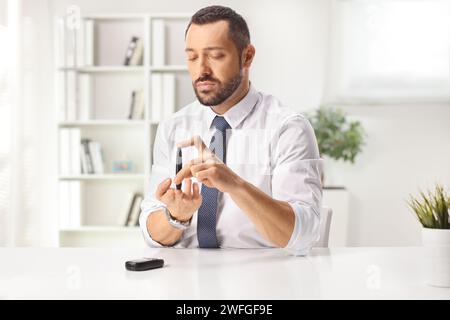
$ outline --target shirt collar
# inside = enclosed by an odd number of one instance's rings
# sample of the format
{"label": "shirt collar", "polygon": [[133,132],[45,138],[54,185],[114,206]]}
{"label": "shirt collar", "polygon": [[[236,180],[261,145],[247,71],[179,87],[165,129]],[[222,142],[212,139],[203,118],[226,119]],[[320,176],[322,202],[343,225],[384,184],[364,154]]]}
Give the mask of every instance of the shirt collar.
{"label": "shirt collar", "polygon": [[[237,104],[233,106],[226,112],[222,115],[229,124],[232,129],[234,129],[243,121],[256,105],[259,98],[257,90],[250,83],[250,87],[248,92]],[[208,128],[211,128],[212,123],[214,119],[218,114],[214,112],[211,107],[206,107],[206,119]]]}

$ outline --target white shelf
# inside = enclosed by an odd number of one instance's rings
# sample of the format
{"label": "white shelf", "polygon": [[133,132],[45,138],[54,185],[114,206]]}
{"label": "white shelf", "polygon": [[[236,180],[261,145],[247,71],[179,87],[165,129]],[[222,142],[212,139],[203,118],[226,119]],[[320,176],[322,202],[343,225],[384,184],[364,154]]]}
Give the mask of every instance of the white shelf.
{"label": "white shelf", "polygon": [[134,180],[134,179],[138,180],[142,180],[146,177],[145,176],[144,174],[122,174],[116,173],[118,174],[92,174],[70,175],[60,175],[58,179],[61,181],[67,181],[74,180],[72,181],[93,180]]}
{"label": "white shelf", "polygon": [[139,227],[135,226],[136,227],[105,226],[81,226],[83,227],[73,228],[68,228],[60,229],[60,232],[66,232],[75,233],[73,232],[83,233],[96,232],[94,233],[103,232],[137,232],[139,231]]}
{"label": "white shelf", "polygon": [[59,70],[64,71],[73,71],[81,73],[121,73],[138,72],[142,72],[145,70],[144,66],[86,66],[84,67],[60,67]]}
{"label": "white shelf", "polygon": [[83,16],[83,19],[87,19],[96,20],[96,19],[101,20],[137,20],[146,18],[149,15],[143,14],[118,14],[114,13],[108,14],[110,13],[107,13],[103,14],[88,14]]}
{"label": "white shelf", "polygon": [[108,13],[103,14],[88,14],[83,16],[82,19],[103,20],[136,20],[148,18],[155,19],[190,19],[193,14],[179,13],[164,13],[144,14],[134,13],[126,14]]}
{"label": "white shelf", "polygon": [[66,121],[58,123],[58,126],[62,128],[65,127],[72,127],[95,126],[141,126],[147,123],[143,120],[88,120],[86,121]]}
{"label": "white shelf", "polygon": [[187,66],[183,65],[168,65],[164,66],[151,66],[150,69],[151,71],[156,72],[181,72],[188,71],[188,70]]}
{"label": "white shelf", "polygon": [[189,14],[183,13],[177,13],[173,12],[175,13],[154,13],[148,16],[153,19],[189,19],[193,16],[192,15],[190,12]]}
{"label": "white shelf", "polygon": [[[60,67],[59,70],[62,71],[72,71],[82,73],[119,73],[140,72],[144,72],[147,68],[143,66],[89,66],[87,67]],[[187,65],[165,65],[163,66],[151,66],[149,69],[154,72],[181,72],[188,71]]]}

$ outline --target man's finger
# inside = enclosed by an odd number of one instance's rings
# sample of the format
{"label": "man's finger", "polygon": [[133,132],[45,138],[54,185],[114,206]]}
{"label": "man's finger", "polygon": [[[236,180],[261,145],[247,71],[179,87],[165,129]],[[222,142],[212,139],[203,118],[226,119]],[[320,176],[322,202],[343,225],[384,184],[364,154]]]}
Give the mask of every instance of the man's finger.
{"label": "man's finger", "polygon": [[203,141],[199,135],[196,135],[186,140],[184,140],[178,143],[177,146],[178,148],[182,148],[191,146],[195,146],[198,150],[202,150],[205,148],[207,148]]}
{"label": "man's finger", "polygon": [[198,180],[203,182],[203,180],[210,180],[210,177],[213,172],[213,168],[211,168],[197,172],[196,177]]}
{"label": "man's finger", "polygon": [[157,200],[160,200],[161,198],[167,191],[170,187],[171,183],[171,179],[169,178],[165,179],[163,182],[159,184],[155,192],[155,195]]}
{"label": "man's finger", "polygon": [[179,142],[177,145],[178,148],[182,148],[191,146],[195,146],[198,151],[199,157],[202,161],[204,161],[214,156],[214,155],[211,151],[205,144],[201,138],[201,137],[197,135],[195,136],[194,136],[189,139]]}
{"label": "man's finger", "polygon": [[183,179],[192,177],[192,175],[190,169],[191,165],[189,164],[185,166],[175,175],[174,182],[176,184],[180,184],[183,180]]}
{"label": "man's finger", "polygon": [[204,163],[201,158],[198,158],[190,160],[177,174],[174,179],[174,183],[177,184],[181,183],[182,180],[193,176],[193,174],[190,169],[194,166],[205,164],[208,166],[204,168],[208,167],[212,164],[216,163],[217,158],[213,158],[209,157]]}
{"label": "man's finger", "polygon": [[196,174],[200,171],[205,170],[211,167],[213,163],[205,162],[206,163],[196,164],[198,165],[193,165],[190,167],[191,173],[193,177],[197,177]]}
{"label": "man's finger", "polygon": [[197,200],[197,199],[201,197],[200,193],[199,192],[199,187],[198,183],[195,183],[194,181],[193,186],[193,199]]}
{"label": "man's finger", "polygon": [[191,187],[192,183],[191,179],[189,178],[187,179],[185,179],[184,192],[188,197],[191,197],[192,195]]}

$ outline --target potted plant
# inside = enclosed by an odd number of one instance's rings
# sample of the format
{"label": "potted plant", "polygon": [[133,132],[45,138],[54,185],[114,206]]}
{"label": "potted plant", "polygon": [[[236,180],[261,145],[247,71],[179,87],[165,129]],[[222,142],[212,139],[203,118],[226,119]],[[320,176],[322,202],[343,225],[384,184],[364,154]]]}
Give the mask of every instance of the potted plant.
{"label": "potted plant", "polygon": [[435,286],[446,287],[450,287],[450,222],[449,217],[450,199],[442,186],[437,185],[434,192],[429,191],[427,195],[420,191],[420,199],[412,197],[408,203],[410,207],[414,212],[422,226],[422,239],[425,252],[426,274],[428,284]]}
{"label": "potted plant", "polygon": [[[322,106],[313,113],[307,116],[315,132],[321,157],[323,158],[328,157],[335,160],[341,160],[345,162],[349,162],[353,164],[357,155],[361,152],[365,141],[366,134],[360,122],[358,121],[348,121],[347,117],[342,110]],[[322,185],[327,175],[323,173],[322,178]]]}

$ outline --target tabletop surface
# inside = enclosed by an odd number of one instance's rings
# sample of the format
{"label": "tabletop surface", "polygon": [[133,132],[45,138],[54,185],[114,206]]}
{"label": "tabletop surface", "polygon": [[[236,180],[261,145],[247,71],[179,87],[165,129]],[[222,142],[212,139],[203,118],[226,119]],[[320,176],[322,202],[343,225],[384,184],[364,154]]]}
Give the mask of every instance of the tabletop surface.
{"label": "tabletop surface", "polygon": [[[155,249],[145,248],[132,250],[124,249],[58,248],[0,248],[0,299],[264,299],[450,299],[450,288],[429,287],[424,279],[423,250],[419,247],[356,247],[352,248],[316,248],[306,257],[291,256],[279,249]],[[166,260],[163,268],[140,272],[126,271],[125,261],[142,257],[157,257]]]}

